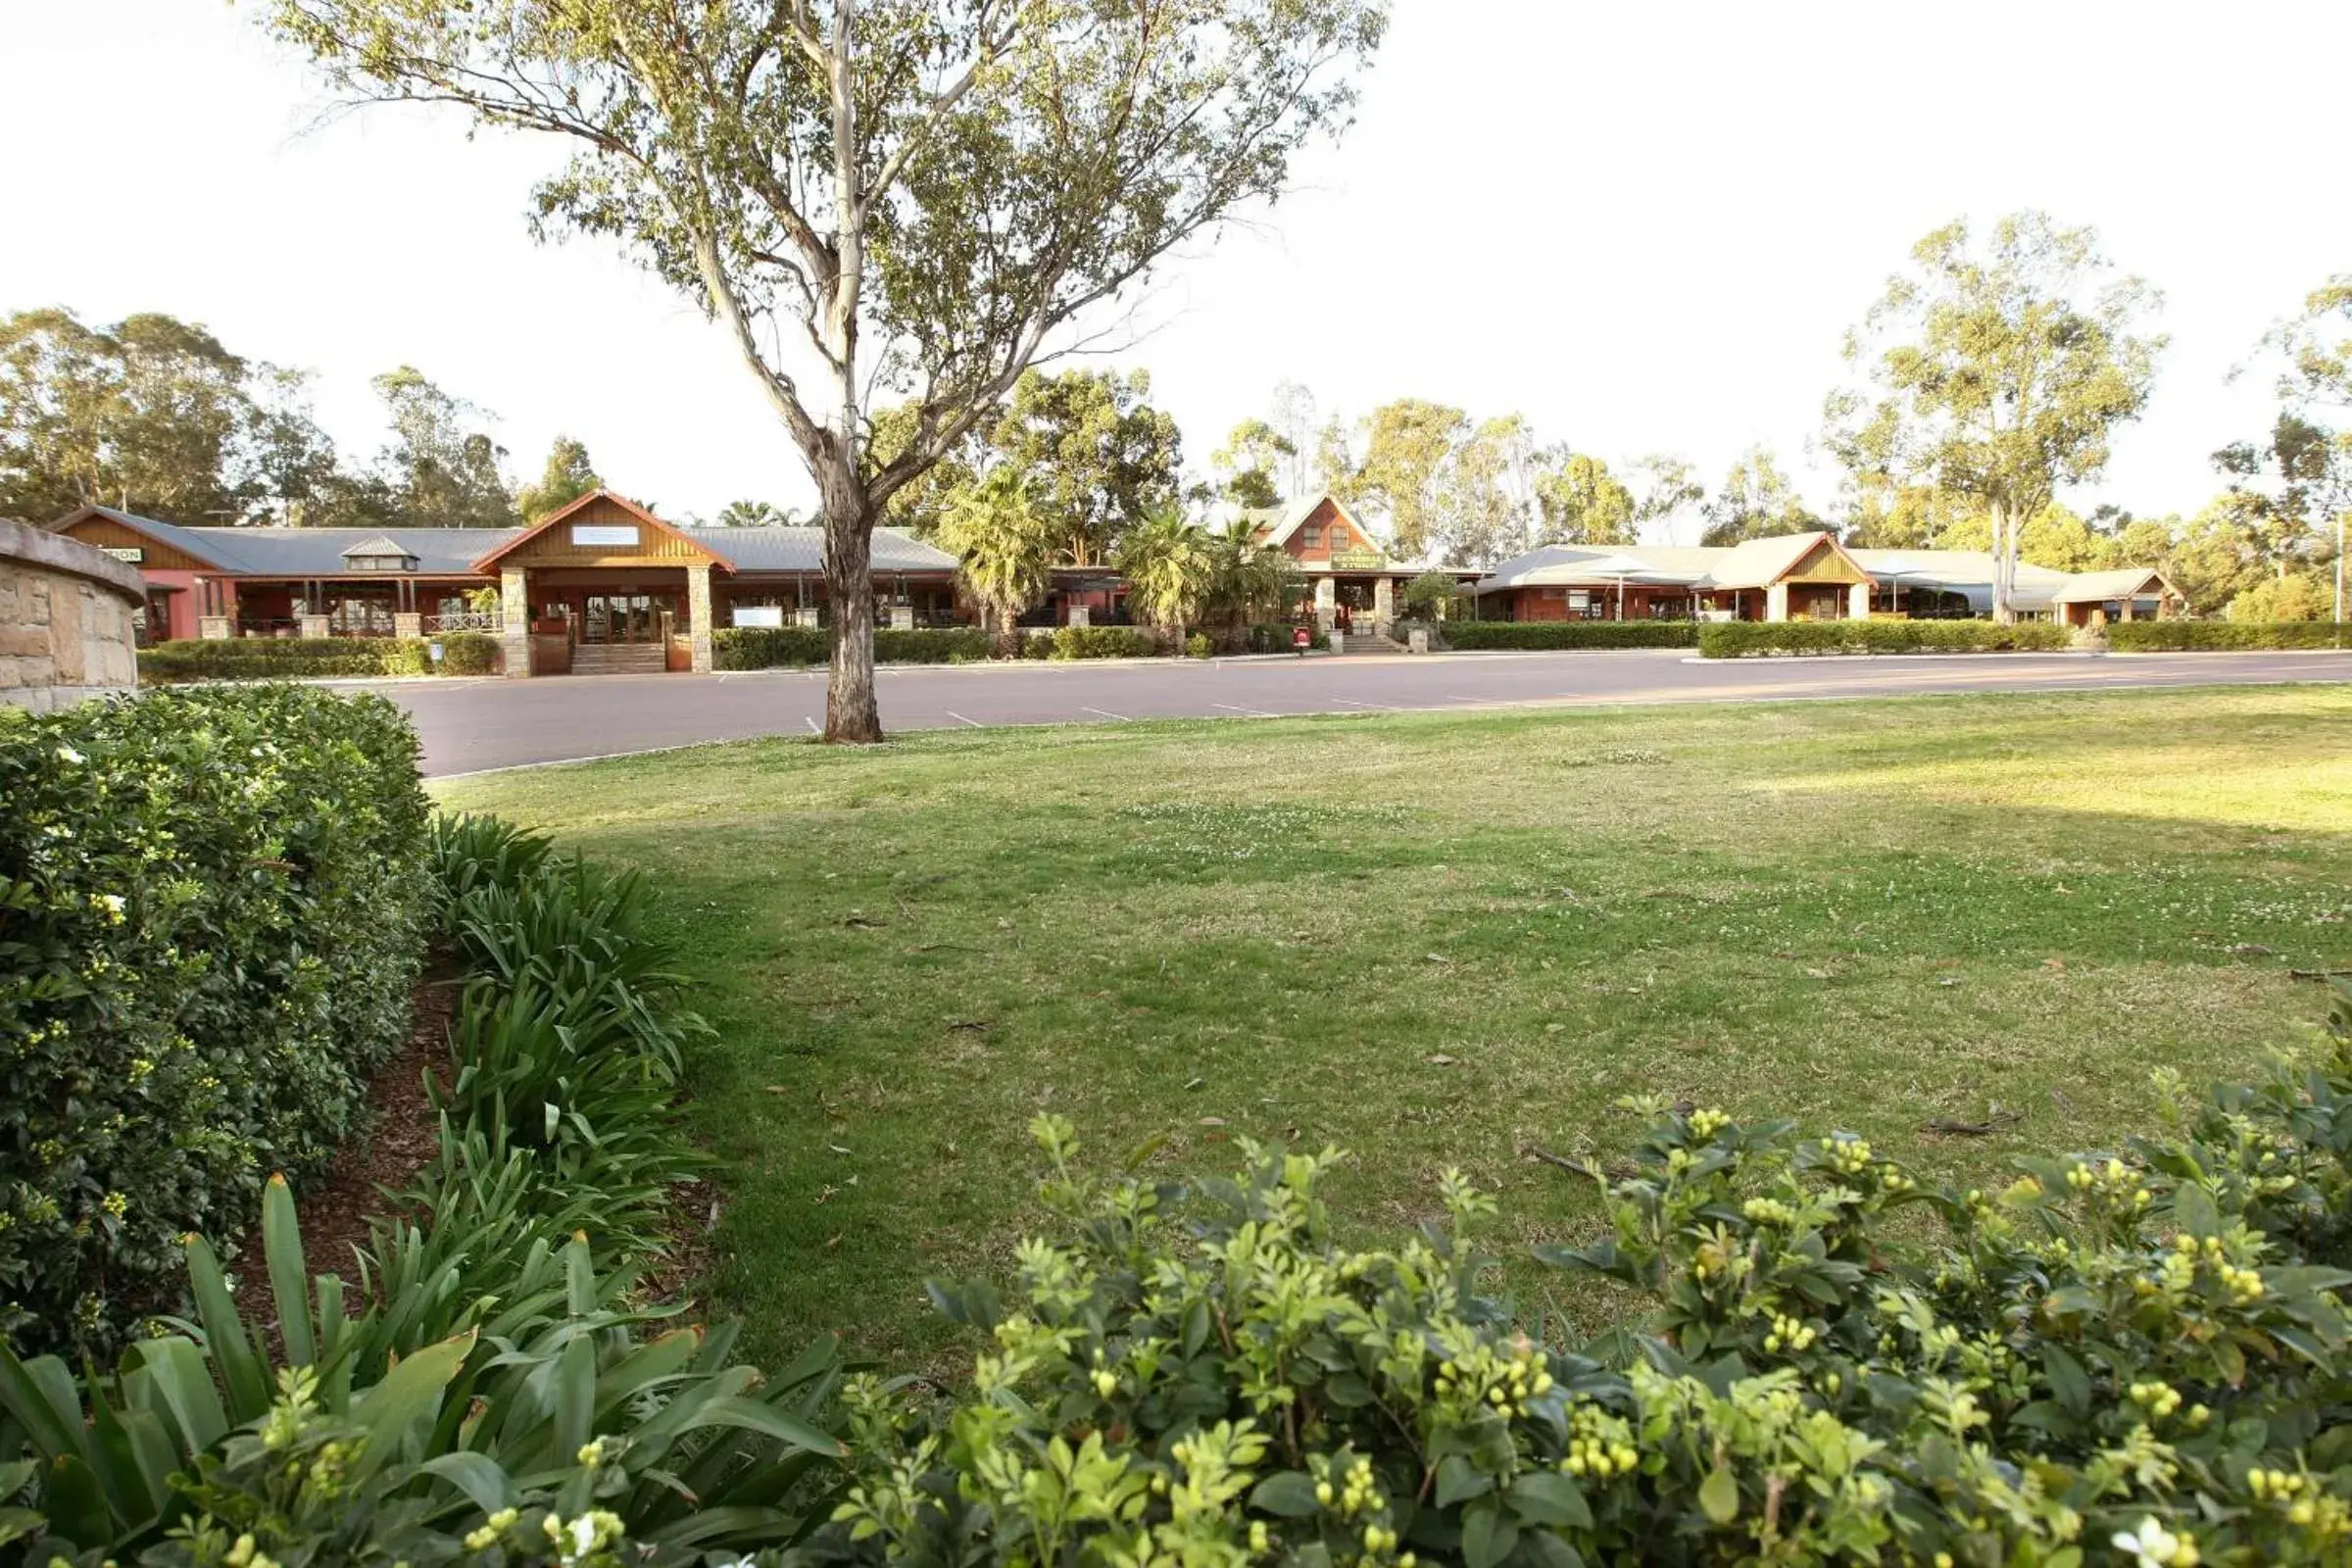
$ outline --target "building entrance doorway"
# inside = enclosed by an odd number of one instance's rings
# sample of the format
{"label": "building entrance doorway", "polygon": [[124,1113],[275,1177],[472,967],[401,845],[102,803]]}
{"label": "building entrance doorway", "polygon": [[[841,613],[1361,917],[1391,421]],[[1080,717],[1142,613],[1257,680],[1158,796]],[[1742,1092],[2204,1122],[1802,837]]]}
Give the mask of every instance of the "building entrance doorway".
{"label": "building entrance doorway", "polygon": [[591,594],[584,596],[578,629],[578,642],[590,645],[660,644],[668,641],[676,613],[676,595],[660,593]]}

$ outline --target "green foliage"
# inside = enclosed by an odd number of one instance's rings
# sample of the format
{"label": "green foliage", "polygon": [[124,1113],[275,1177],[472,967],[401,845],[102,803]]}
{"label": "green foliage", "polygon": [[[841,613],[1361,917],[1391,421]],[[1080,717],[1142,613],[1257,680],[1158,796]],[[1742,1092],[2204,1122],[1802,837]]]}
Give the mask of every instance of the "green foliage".
{"label": "green foliage", "polygon": [[1697,628],[1696,642],[1703,658],[1729,658],[1776,654],[1860,654],[2025,652],[2061,652],[2074,646],[2071,630],[2053,622],[2020,622],[2005,626],[1990,620],[1959,619],[1955,620],[1857,620],[1760,622],[1739,621],[1705,623]]}
{"label": "green foliage", "polygon": [[1406,584],[1399,597],[1400,604],[1407,610],[1428,618],[1436,618],[1454,609],[1468,597],[1465,585],[1450,573],[1428,572],[1418,575]]}
{"label": "green foliage", "polygon": [[[1249,627],[1245,647],[1249,653],[1295,653],[1296,646],[1294,622],[1254,623]],[[1308,646],[1311,650],[1328,652],[1330,646],[1328,633],[1318,625],[1311,626]]]}
{"label": "green foliage", "polygon": [[1699,539],[1704,546],[1729,546],[1752,539],[1814,531],[1828,525],[1806,506],[1770,448],[1759,445],[1746,452],[1727,474],[1716,496],[1705,504],[1706,525]]}
{"label": "green foliage", "polygon": [[721,670],[743,670],[824,663],[829,656],[829,634],[818,626],[787,625],[778,627],[721,627],[711,633],[714,668]]}
{"label": "green foliage", "polygon": [[2330,648],[2352,647],[2352,623],[2318,620],[2259,622],[2232,618],[2227,621],[2179,619],[2113,621],[2105,628],[2111,650],[2118,652],[2164,652]]}
{"label": "green foliage", "polygon": [[2230,620],[2258,622],[2325,620],[2332,614],[2332,589],[2313,573],[2299,572],[2288,575],[2269,578],[2239,593],[2229,604],[2227,613]]}
{"label": "green foliage", "polygon": [[1019,617],[1051,590],[1059,533],[1067,519],[1055,519],[1034,503],[1023,470],[1005,464],[949,499],[937,532],[939,546],[958,558],[957,575],[964,589],[995,623],[1001,636],[1009,638]]}
{"label": "green foliage", "polygon": [[840,1446],[817,1422],[840,1373],[829,1340],[772,1377],[731,1362],[735,1330],[680,1327],[676,1308],[647,1305],[638,1270],[660,1249],[676,1183],[702,1166],[676,1127],[678,1045],[701,1024],[677,1008],[670,949],[649,936],[645,887],[555,855],[547,841],[483,818],[441,818],[428,845],[444,936],[472,971],[452,1036],[449,1071],[430,1086],[441,1114],[441,1153],[359,1250],[359,1289],[309,1270],[287,1183],[273,1178],[263,1195],[263,1261],[277,1336],[242,1315],[210,1243],[191,1234],[184,1249],[195,1318],[129,1348],[112,1376],[0,1352],[0,1456],[27,1452],[38,1472],[0,1460],[0,1484],[35,1487],[29,1510],[0,1511],[0,1540],[33,1531],[39,1551],[161,1565],[447,1560],[499,1548],[511,1562],[540,1560],[563,1530],[565,1562],[647,1561],[675,1562],[787,1542],[803,1530]]}
{"label": "green foliage", "polygon": [[[312,677],[397,677],[436,673],[425,640],[390,638],[243,638],[168,641],[137,651],[142,682],[157,685],[193,681],[278,680]],[[484,673],[489,666],[458,668],[451,663],[451,646],[460,638],[474,639],[460,658],[471,662],[497,657],[497,641],[483,633],[460,633],[442,637],[446,654],[438,673]]]}
{"label": "green foliage", "polygon": [[1065,626],[1054,632],[1051,639],[1053,660],[1067,661],[1154,657],[1159,651],[1157,641],[1150,631],[1139,627],[1110,625]]}
{"label": "green foliage", "polygon": [[426,814],[413,728],[387,701],[283,687],[161,694],[0,725],[0,1038],[11,1042],[0,1087],[0,1326],[17,1346],[107,1345],[146,1312],[174,1305],[181,1235],[194,1231],[227,1241],[243,1229],[269,1171],[315,1171],[352,1128],[368,1072],[406,1037],[428,900],[422,856]]}
{"label": "green foliage", "polygon": [[1096,565],[1106,559],[1125,529],[1177,501],[1182,465],[1182,441],[1174,416],[1150,406],[1150,372],[1071,369],[1053,376],[1032,368],[1015,383],[1009,405],[990,433],[990,444],[1024,484],[1059,557],[1078,565]]}
{"label": "green foliage", "polygon": [[1384,1565],[1885,1561],[2069,1566],[2118,1551],[2144,1564],[2341,1562],[2352,1545],[2352,992],[2344,995],[2334,1054],[2180,1109],[2170,1083],[2166,1131],[2118,1151],[2027,1160],[2006,1191],[1934,1190],[1858,1138],[1653,1107],[1630,1175],[1598,1174],[1609,1233],[1591,1247],[1540,1249],[1543,1260],[1636,1292],[1648,1313],[1577,1353],[1532,1340],[1476,1288],[1484,1264],[1468,1238],[1496,1205],[1448,1170],[1432,1196],[1447,1217],[1394,1247],[1346,1245],[1319,1192],[1340,1156],[1244,1147],[1238,1174],[1191,1186],[1138,1173],[1105,1180],[1081,1172],[1067,1122],[1039,1117],[1057,1236],[1022,1245],[1013,1288],[934,1286],[943,1310],[991,1334],[964,1393],[929,1405],[858,1378],[848,1388],[858,1474],[805,1558],[815,1563],[1341,1562]]}
{"label": "green foliage", "polygon": [[1196,632],[1185,641],[1185,652],[1188,658],[1204,660],[1210,658],[1216,651],[1214,640],[1207,634],[1202,632]]}
{"label": "green foliage", "polygon": [[1564,650],[1605,648],[1670,648],[1694,646],[1698,640],[1698,623],[1689,621],[1604,620],[1511,622],[1456,619],[1445,622],[1443,635],[1447,647],[1457,650]]}
{"label": "green foliage", "polygon": [[[830,654],[830,633],[823,628],[793,625],[773,628],[720,628],[712,633],[714,667],[723,670],[744,670],[785,666],[822,664]],[[919,663],[954,662],[990,658],[994,643],[985,628],[958,626],[878,630],[875,634],[875,657],[879,662]]]}
{"label": "green foliage", "polygon": [[539,482],[522,486],[515,494],[515,509],[525,524],[535,523],[604,485],[584,444],[568,436],[558,435],[552,445]]}
{"label": "green foliage", "polygon": [[1197,618],[1219,575],[1215,542],[1208,532],[1171,508],[1125,531],[1117,548],[1116,564],[1129,585],[1129,606],[1143,618],[1182,639],[1184,625]]}
{"label": "green foliage", "polygon": [[437,639],[442,646],[443,658],[434,667],[437,673],[455,676],[484,675],[497,672],[501,665],[502,655],[498,639],[490,634],[476,631],[460,631],[441,634]]}
{"label": "green foliage", "polygon": [[946,627],[883,628],[874,633],[875,660],[885,663],[934,663],[988,659],[994,652],[993,642],[985,628],[970,626]]}
{"label": "green foliage", "polygon": [[1949,496],[1969,498],[1986,515],[1995,563],[1994,618],[2010,621],[2021,525],[2051,501],[2055,485],[2094,479],[2105,467],[2114,430],[2143,412],[2164,337],[2134,335],[2158,300],[2138,277],[2114,277],[2089,229],[2064,227],[2042,213],[2028,211],[1996,220],[1978,250],[1964,221],[1929,233],[1912,250],[1912,274],[1894,277],[1845,350],[1867,385],[1836,391],[1827,404],[1831,445],[1857,479],[1879,487],[1927,482]]}

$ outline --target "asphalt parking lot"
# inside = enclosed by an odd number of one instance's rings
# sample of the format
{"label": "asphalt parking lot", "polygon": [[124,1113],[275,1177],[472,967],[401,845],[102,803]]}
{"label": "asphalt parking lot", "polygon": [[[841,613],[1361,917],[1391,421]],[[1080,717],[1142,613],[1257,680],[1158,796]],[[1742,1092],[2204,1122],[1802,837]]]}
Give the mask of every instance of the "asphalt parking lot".
{"label": "asphalt parking lot", "polygon": [[[1697,662],[1678,650],[1550,654],[1475,654],[1222,661],[885,666],[879,674],[881,710],[889,730],[1122,722],[1176,717],[1247,719],[1282,716],[1534,707],[1797,700],[1953,693],[2352,681],[2352,652],[2106,656],[2052,655]],[[713,741],[813,733],[821,726],[825,687],[822,670],[384,683],[379,688],[413,714],[424,743],[426,772],[433,776],[579,760]]]}

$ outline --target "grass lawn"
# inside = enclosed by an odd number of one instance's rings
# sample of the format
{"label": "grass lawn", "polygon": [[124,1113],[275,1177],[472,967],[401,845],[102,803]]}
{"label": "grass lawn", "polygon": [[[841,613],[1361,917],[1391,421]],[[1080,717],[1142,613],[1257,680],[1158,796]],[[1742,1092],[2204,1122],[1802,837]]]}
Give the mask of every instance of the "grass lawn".
{"label": "grass lawn", "polygon": [[[695,1068],[696,1125],[724,1163],[719,1304],[749,1317],[756,1353],[774,1358],[825,1327],[902,1365],[942,1357],[950,1341],[922,1300],[924,1277],[1001,1271],[1033,1210],[1027,1120],[1042,1107],[1065,1113],[1100,1154],[1168,1135],[1157,1160],[1194,1170],[1227,1162],[1235,1136],[1339,1145],[1357,1156],[1334,1198],[1364,1224],[1397,1228],[1436,1211],[1435,1173],[1455,1162],[1502,1197],[1500,1250],[1589,1231],[1591,1195],[1529,1152],[1609,1155],[1632,1126],[1613,1101],[1644,1092],[1859,1131],[1936,1175],[1991,1169],[2020,1148],[2093,1148],[2152,1118],[2151,1069],[2170,1063],[2198,1083],[2314,1041],[2326,993],[2288,970],[2352,963],[2352,687],[1207,722],[929,734],[865,753],[778,740],[442,784],[445,805],[504,813],[658,880],[717,1031]],[[1609,1302],[1528,1266],[1506,1281],[1524,1307],[1598,1329]],[[1929,1118],[1984,1119],[1995,1104],[2024,1116],[1990,1138],[1927,1133]]]}

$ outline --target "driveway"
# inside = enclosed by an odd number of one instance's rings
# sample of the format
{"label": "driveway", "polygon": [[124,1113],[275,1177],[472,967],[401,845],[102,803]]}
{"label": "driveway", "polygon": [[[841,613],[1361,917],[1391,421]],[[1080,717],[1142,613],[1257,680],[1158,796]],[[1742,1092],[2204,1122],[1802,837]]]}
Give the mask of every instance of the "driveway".
{"label": "driveway", "polygon": [[[1641,651],[1241,660],[1195,663],[1120,662],[882,667],[878,679],[883,723],[892,730],[1060,723],[1117,723],[1169,716],[1241,718],[1408,710],[1877,697],[1929,694],[2352,681],[2352,651],[2085,657],[2080,655],[1794,659],[1698,662],[1679,649]],[[824,673],[793,671],[386,683],[377,688],[413,714],[424,743],[426,772],[434,776],[591,758],[710,741],[813,733],[823,721]]]}

